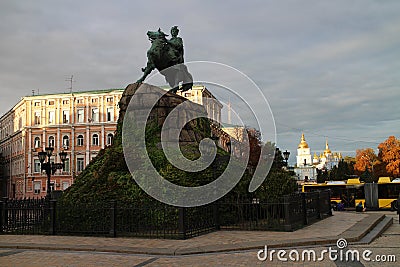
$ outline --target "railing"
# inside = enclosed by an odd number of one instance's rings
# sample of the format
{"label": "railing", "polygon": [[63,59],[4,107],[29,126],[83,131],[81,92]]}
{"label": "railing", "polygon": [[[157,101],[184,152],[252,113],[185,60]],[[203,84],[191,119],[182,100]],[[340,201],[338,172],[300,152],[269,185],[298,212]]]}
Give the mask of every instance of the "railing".
{"label": "railing", "polygon": [[3,199],[0,203],[0,232],[5,234],[9,233],[18,234],[45,234],[46,230],[46,220],[48,211],[46,201],[45,199],[25,199],[8,201],[7,198],[3,198]]}
{"label": "railing", "polygon": [[113,201],[91,204],[66,204],[55,200],[35,199],[11,200],[3,199],[0,203],[0,234],[39,234],[112,236],[122,236],[180,239],[186,239],[217,230],[257,230],[292,231],[321,219],[331,214],[330,199],[330,192],[328,190],[309,193],[297,193],[284,196],[281,201],[274,203],[263,203],[258,201],[248,202],[218,202],[199,207],[187,208],[176,207],[153,201],[149,203],[137,203],[133,205],[123,205]]}

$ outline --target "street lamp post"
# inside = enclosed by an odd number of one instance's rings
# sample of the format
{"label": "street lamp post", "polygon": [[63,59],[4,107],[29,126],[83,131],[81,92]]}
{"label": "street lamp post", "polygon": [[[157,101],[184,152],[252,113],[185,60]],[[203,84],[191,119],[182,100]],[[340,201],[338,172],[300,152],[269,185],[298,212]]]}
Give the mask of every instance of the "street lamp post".
{"label": "street lamp post", "polygon": [[[62,169],[64,168],[67,155],[68,154],[64,151],[60,152],[59,155],[62,162],[63,163],[57,163],[51,162],[51,157],[53,153],[54,149],[53,147],[46,147],[45,150],[38,153],[39,160],[41,164],[41,170],[46,172],[47,178],[47,187],[46,198],[49,199],[51,198],[51,194],[50,179],[52,174],[54,175],[57,170]],[[46,161],[45,163],[46,159],[47,157],[47,163]]]}
{"label": "street lamp post", "polygon": [[286,163],[286,167],[288,167],[288,161],[290,154],[290,152],[286,150],[284,151],[286,152],[283,152],[284,159]]}

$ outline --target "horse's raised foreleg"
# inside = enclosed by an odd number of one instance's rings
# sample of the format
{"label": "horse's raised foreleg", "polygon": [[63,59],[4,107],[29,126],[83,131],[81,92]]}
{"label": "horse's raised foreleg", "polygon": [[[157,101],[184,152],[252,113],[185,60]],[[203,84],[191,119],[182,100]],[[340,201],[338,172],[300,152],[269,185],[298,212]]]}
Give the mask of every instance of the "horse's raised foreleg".
{"label": "horse's raised foreleg", "polygon": [[154,64],[153,63],[149,61],[144,69],[143,67],[142,70],[144,72],[142,77],[136,81],[138,82],[136,83],[142,83],[146,78],[155,68]]}

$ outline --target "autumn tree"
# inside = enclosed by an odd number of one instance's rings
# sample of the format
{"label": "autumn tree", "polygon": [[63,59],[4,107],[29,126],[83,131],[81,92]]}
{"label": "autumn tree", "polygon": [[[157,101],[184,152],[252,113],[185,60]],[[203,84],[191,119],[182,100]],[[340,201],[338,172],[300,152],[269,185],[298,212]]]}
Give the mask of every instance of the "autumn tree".
{"label": "autumn tree", "polygon": [[397,177],[400,176],[400,140],[398,139],[394,136],[390,136],[390,137],[378,146],[379,152],[378,156],[382,161],[385,165],[385,168],[388,174],[393,177]]}
{"label": "autumn tree", "polygon": [[261,135],[260,131],[259,131],[254,128],[252,128],[246,127],[246,131],[250,148],[249,151],[250,151],[248,165],[253,169],[257,166],[261,153],[262,144],[261,139]]}
{"label": "autumn tree", "polygon": [[364,149],[357,149],[356,151],[356,155],[355,159],[356,163],[354,165],[354,170],[356,174],[361,176],[363,173],[367,171],[371,173],[371,177],[374,181],[375,180],[374,171],[374,166],[380,162],[377,156],[372,148],[368,148]]}

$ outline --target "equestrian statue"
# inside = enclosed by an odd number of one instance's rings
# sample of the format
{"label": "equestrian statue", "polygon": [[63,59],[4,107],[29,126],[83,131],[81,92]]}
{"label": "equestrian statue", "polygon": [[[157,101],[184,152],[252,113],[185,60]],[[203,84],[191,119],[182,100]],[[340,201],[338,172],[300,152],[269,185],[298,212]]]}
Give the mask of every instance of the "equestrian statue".
{"label": "equestrian statue", "polygon": [[186,91],[192,88],[193,84],[193,78],[184,64],[183,51],[183,43],[182,38],[178,37],[179,30],[177,26],[171,28],[171,37],[169,40],[165,37],[169,36],[160,30],[153,32],[148,30],[147,35],[151,43],[151,47],[147,52],[147,64],[145,68],[142,68],[143,76],[136,83],[142,83],[151,72],[156,68],[165,78],[167,82],[173,88],[169,91],[175,93],[179,90]]}

